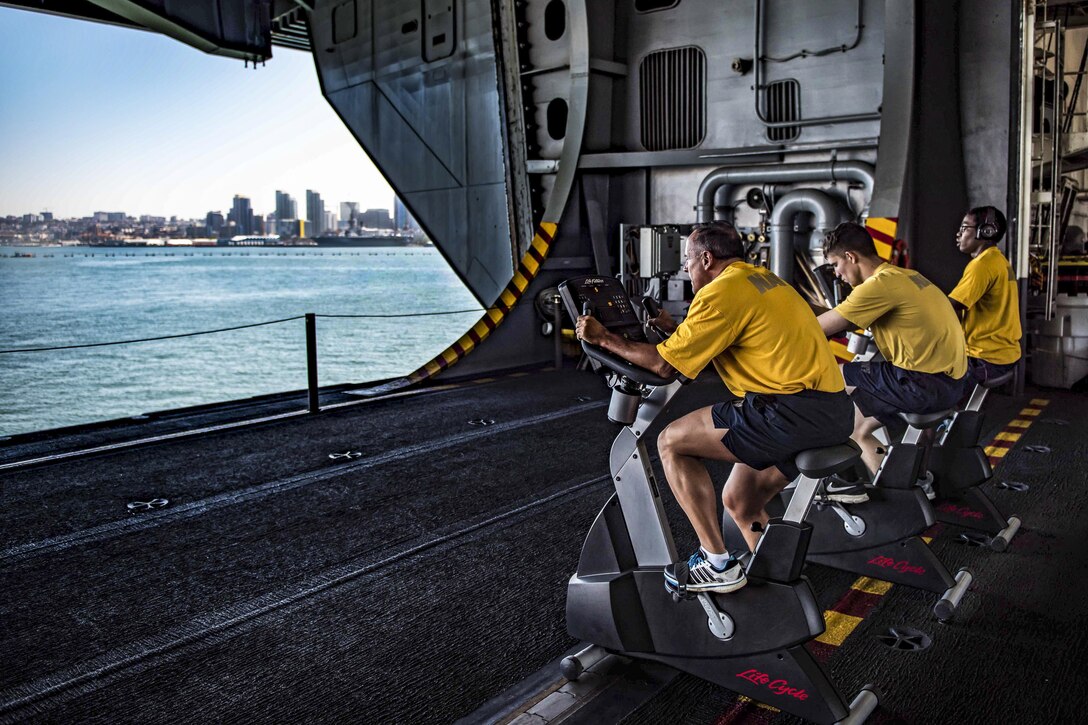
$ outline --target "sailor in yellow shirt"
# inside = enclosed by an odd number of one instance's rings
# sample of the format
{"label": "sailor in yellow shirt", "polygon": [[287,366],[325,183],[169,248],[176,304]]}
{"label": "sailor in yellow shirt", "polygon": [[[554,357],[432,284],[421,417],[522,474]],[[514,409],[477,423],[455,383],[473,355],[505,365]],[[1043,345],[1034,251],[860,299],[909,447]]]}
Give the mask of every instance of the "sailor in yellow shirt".
{"label": "sailor in yellow shirt", "polygon": [[972,257],[957,285],[949,295],[953,306],[963,317],[968,363],[968,378],[973,383],[983,383],[1013,370],[1021,356],[1020,340],[1022,335],[1019,310],[1017,281],[1011,265],[996,246],[1006,232],[1007,224],[1004,215],[993,206],[972,208],[964,217],[956,237],[958,250]]}
{"label": "sailor in yellow shirt", "polygon": [[888,264],[879,257],[867,229],[847,221],[828,234],[823,253],[837,275],[853,288],[846,300],[817,319],[828,337],[855,328],[869,328],[885,360],[843,364],[842,374],[856,409],[853,438],[862,448],[862,458],[870,472],[875,475],[884,454],[879,440],[873,434],[881,425],[893,421],[898,413],[931,413],[955,407],[962,395],[967,365],[964,335],[957,316],[942,291],[917,272]]}
{"label": "sailor in yellow shirt", "polygon": [[[792,457],[801,450],[844,443],[849,438],[851,405],[828,345],[805,302],[792,287],[765,269],[744,263],[744,246],[734,226],[722,221],[696,229],[687,240],[685,264],[695,295],[686,319],[678,325],[665,313],[654,322],[672,336],[658,345],[635,343],[609,332],[591,316],[579,317],[576,327],[577,336],[665,377],[676,371],[692,379],[711,363],[735,399],[695,411],[669,424],[656,442],[668,482],[699,537],[700,549],[689,560],[688,590],[724,593],[745,585],[744,568],[724,546],[712,482],[703,458],[734,463],[721,499],[753,551],[760,537],[751,524],[767,524],[766,506],[797,474]],[[676,564],[665,567],[666,584],[677,585]]]}

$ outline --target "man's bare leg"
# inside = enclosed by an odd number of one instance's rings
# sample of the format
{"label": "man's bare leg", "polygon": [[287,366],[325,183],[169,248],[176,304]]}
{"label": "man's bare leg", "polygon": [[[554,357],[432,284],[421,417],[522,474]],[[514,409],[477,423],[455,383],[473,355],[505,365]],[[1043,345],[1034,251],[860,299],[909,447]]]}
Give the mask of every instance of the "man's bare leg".
{"label": "man's bare leg", "polygon": [[[854,429],[851,437],[862,449],[861,458],[871,477],[874,477],[886,453],[886,447],[873,434],[882,427],[882,423],[875,418],[866,418],[855,403]],[[845,384],[845,391],[849,395],[854,392],[855,386]],[[840,374],[843,370],[843,363],[839,364]]]}
{"label": "man's bare leg", "polygon": [[721,443],[726,430],[714,426],[710,406],[688,414],[668,425],[659,436],[657,444],[668,483],[696,532],[702,547],[709,553],[722,554],[726,553],[717,512],[717,502],[710,475],[701,459],[721,460],[736,463],[738,459]]}
{"label": "man's bare leg", "polygon": [[775,466],[758,471],[742,463],[736,463],[733,468],[722,494],[723,505],[744,537],[749,549],[754,552],[761,534],[751,528],[754,523],[759,523],[762,529],[770,518],[765,509],[766,504],[788,484],[788,480]]}
{"label": "man's bare leg", "polygon": [[882,427],[882,423],[875,418],[865,417],[855,404],[854,430],[851,437],[862,449],[861,458],[871,476],[875,476],[876,472],[879,468],[886,453],[886,449],[883,443],[873,434]]}

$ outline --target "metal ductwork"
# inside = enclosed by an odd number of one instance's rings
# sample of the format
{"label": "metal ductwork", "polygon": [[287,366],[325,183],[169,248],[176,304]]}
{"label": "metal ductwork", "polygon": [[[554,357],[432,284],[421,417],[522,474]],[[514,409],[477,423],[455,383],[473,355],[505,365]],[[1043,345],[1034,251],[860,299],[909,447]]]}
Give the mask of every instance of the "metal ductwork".
{"label": "metal ductwork", "polygon": [[[857,161],[805,163],[781,166],[722,167],[713,171],[705,177],[699,188],[695,209],[697,222],[704,223],[723,218],[722,213],[730,209],[729,198],[733,187],[740,184],[773,183],[799,183],[803,182],[848,180],[861,183],[865,191],[865,213],[871,200],[874,186],[874,170],[871,164]],[[724,200],[724,205],[716,206],[716,199],[720,194]]]}
{"label": "metal ductwork", "polygon": [[[849,218],[850,214],[835,199],[825,192],[814,189],[798,189],[790,192],[781,197],[773,208],[770,220],[770,258],[772,271],[783,280],[792,282],[794,255],[793,235],[794,219],[798,213],[808,212],[813,215],[813,230],[820,235],[825,233],[841,222]],[[810,237],[809,249],[814,246]]]}

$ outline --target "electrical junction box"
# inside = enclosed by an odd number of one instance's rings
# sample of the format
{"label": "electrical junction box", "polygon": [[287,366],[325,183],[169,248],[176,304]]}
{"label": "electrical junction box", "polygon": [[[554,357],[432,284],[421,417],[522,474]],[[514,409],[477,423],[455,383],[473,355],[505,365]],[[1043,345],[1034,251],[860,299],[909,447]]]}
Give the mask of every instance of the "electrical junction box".
{"label": "electrical junction box", "polygon": [[642,227],[639,231],[639,276],[646,278],[679,271],[681,266],[681,244],[682,238],[677,230],[651,227]]}

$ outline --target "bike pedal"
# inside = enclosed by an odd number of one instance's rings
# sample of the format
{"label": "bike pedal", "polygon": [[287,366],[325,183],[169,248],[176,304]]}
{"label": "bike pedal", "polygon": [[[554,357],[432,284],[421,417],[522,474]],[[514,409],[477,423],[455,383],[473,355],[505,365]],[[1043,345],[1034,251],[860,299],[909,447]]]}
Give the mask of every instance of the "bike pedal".
{"label": "bike pedal", "polygon": [[665,579],[664,586],[666,591],[672,595],[674,601],[678,602],[682,600],[690,600],[696,598],[696,594],[688,592],[685,587],[678,588],[671,585],[669,581]]}

